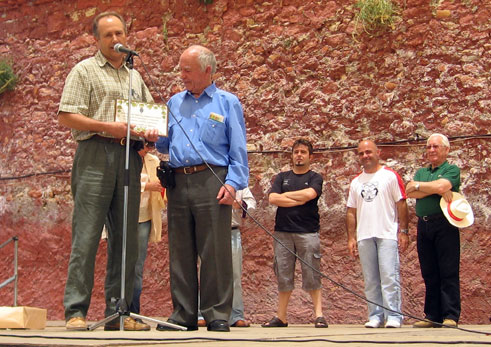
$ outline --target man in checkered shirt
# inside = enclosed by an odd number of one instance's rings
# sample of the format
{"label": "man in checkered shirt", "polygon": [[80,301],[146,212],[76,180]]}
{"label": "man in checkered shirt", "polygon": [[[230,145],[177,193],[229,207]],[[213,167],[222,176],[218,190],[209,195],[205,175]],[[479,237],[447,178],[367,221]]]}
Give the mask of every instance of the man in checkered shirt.
{"label": "man in checkered shirt", "polygon": [[[132,74],[132,101],[153,102],[152,96],[138,72],[130,69],[125,64],[125,54],[114,51],[114,46],[118,43],[126,45],[127,31],[124,19],[116,12],[104,12],[95,17],[92,28],[98,50],[95,56],[82,61],[75,66],[67,77],[60,103],[58,115],[59,123],[72,129],[72,134],[78,145],[73,164],[71,185],[74,203],[74,209],[72,223],[72,246],[64,299],[66,328],[70,330],[87,330],[86,320],[94,279],[95,258],[104,223],[108,223],[108,259],[106,272],[105,291],[106,304],[105,317],[116,313],[116,304],[110,299],[120,297],[121,288],[121,260],[124,200],[126,145],[127,123],[114,121],[115,109],[115,99],[128,99],[129,81],[129,74]],[[125,287],[126,299],[131,300],[132,296],[135,266],[137,258],[137,231],[140,196],[140,176],[142,161],[137,151],[140,141],[130,140],[127,224],[127,244],[132,246],[126,249],[126,280]],[[125,330],[150,330],[149,326],[127,317],[124,324]],[[153,142],[158,139],[157,130],[150,130],[143,133],[131,130],[132,137],[142,136]],[[118,322],[112,322],[105,325],[105,330],[119,329]]]}

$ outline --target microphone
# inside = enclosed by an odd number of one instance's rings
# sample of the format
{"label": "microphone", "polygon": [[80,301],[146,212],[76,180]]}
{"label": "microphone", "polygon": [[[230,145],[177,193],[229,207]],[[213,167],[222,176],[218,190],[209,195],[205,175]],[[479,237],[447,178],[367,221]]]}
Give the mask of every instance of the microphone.
{"label": "microphone", "polygon": [[120,43],[118,43],[114,45],[114,49],[116,52],[129,54],[139,56],[137,52],[132,50],[131,50]]}

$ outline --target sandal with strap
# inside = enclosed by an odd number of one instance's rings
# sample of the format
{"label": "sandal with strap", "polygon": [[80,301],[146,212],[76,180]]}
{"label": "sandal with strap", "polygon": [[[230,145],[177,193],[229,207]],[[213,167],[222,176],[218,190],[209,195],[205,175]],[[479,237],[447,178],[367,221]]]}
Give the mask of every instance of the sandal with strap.
{"label": "sandal with strap", "polygon": [[266,328],[269,327],[287,327],[289,323],[285,323],[277,317],[274,317],[268,322],[261,324],[261,326]]}
{"label": "sandal with strap", "polygon": [[328,328],[328,324],[325,318],[321,316],[322,317],[317,317],[315,321],[315,328]]}

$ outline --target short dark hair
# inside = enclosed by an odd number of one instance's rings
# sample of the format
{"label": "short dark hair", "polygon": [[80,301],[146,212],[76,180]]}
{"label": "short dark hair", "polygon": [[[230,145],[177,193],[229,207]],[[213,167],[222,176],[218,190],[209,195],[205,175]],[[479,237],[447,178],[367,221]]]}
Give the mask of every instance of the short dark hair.
{"label": "short dark hair", "polygon": [[292,147],[292,151],[299,145],[303,145],[307,147],[308,147],[309,153],[309,154],[313,154],[313,146],[310,141],[309,141],[305,139],[299,139],[295,141]]}
{"label": "short dark hair", "polygon": [[111,11],[107,11],[109,12],[103,12],[97,15],[94,19],[92,25],[92,31],[93,35],[97,38],[99,38],[99,34],[98,27],[99,22],[101,18],[112,16],[116,17],[122,22],[124,29],[125,34],[127,34],[127,26],[125,21],[121,15],[119,13]]}

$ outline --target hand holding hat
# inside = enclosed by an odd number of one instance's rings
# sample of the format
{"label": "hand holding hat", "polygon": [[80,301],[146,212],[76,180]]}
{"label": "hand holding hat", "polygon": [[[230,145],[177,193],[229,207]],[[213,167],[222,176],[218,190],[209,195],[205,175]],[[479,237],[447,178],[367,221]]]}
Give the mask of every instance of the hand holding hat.
{"label": "hand holding hat", "polygon": [[470,205],[466,199],[459,193],[453,192],[452,201],[448,204],[442,196],[440,202],[440,206],[443,212],[449,223],[459,228],[463,228],[472,225],[474,221],[474,217],[473,212]]}

